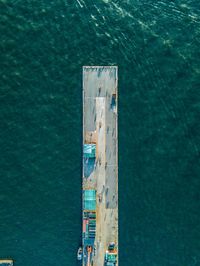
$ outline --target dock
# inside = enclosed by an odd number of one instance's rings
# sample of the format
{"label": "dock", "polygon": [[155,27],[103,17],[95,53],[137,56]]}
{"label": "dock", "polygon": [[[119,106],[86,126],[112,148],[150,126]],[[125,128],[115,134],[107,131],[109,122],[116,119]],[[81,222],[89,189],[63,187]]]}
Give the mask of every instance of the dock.
{"label": "dock", "polygon": [[118,266],[119,251],[118,246],[118,70],[117,66],[84,66],[83,69],[83,160],[82,183],[82,220],[83,224],[82,229],[82,245],[83,251],[82,266]]}

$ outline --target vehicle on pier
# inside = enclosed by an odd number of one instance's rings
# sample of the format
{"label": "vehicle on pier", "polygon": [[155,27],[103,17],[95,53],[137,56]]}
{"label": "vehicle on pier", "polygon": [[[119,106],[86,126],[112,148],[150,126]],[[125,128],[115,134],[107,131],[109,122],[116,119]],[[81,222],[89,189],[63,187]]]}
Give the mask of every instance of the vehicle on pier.
{"label": "vehicle on pier", "polygon": [[108,248],[106,251],[105,258],[105,264],[103,265],[108,266],[116,266],[117,264],[117,251],[116,246],[114,242],[110,242],[112,243],[109,243]]}

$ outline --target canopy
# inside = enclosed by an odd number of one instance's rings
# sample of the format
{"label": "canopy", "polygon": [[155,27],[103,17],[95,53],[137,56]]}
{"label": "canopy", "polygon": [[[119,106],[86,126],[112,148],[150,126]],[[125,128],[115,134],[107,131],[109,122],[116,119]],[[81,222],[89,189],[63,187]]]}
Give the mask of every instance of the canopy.
{"label": "canopy", "polygon": [[84,144],[83,150],[83,154],[85,158],[94,158],[96,154],[96,145],[94,144]]}
{"label": "canopy", "polygon": [[96,208],[96,191],[94,190],[84,190],[83,193],[83,197],[84,207],[83,205],[84,210],[95,210]]}

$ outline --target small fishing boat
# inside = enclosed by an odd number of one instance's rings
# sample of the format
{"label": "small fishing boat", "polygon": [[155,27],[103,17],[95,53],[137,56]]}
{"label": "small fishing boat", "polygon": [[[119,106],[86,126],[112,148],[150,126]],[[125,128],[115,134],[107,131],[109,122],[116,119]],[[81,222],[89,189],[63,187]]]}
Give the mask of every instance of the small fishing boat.
{"label": "small fishing boat", "polygon": [[83,252],[82,247],[79,247],[77,254],[77,260],[82,260],[82,254]]}

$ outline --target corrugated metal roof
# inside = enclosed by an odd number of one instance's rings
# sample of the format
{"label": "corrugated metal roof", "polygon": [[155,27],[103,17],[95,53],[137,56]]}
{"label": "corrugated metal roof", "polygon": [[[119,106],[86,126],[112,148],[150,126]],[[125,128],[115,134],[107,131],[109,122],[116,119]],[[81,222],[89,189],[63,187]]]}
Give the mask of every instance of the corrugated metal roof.
{"label": "corrugated metal roof", "polygon": [[94,190],[84,190],[83,193],[84,210],[95,210],[96,208],[96,191]]}

